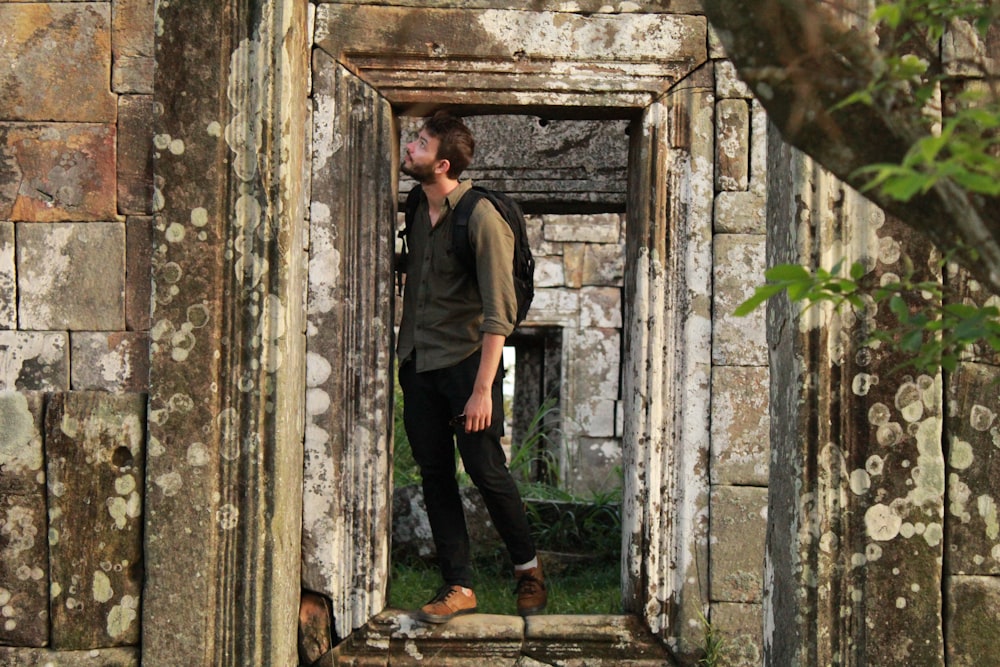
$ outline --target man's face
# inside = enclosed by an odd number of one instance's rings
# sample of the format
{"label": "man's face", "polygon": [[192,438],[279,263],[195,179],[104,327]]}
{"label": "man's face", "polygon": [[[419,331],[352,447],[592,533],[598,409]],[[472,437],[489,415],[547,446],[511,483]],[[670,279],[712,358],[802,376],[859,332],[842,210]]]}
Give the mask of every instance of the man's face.
{"label": "man's face", "polygon": [[434,181],[436,170],[440,162],[437,158],[437,151],[439,144],[439,139],[430,135],[425,129],[421,129],[416,138],[405,145],[404,153],[401,166],[401,171],[421,183],[429,183]]}

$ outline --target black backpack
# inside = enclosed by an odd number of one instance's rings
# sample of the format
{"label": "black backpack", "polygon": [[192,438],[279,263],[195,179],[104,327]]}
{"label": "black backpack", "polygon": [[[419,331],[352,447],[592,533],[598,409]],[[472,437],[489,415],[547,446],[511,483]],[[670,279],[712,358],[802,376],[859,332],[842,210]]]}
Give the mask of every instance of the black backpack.
{"label": "black backpack", "polygon": [[[453,228],[452,247],[457,259],[470,274],[476,276],[475,261],[468,235],[469,220],[476,205],[483,198],[489,200],[512,230],[515,243],[512,269],[517,303],[515,328],[525,319],[534,295],[534,285],[533,281],[535,264],[530,248],[524,215],[519,205],[505,193],[474,185],[459,201],[453,213]],[[403,259],[399,266],[405,266],[406,241],[418,207],[425,198],[422,188],[418,184],[409,191],[405,207],[405,227],[398,235],[404,240]]]}

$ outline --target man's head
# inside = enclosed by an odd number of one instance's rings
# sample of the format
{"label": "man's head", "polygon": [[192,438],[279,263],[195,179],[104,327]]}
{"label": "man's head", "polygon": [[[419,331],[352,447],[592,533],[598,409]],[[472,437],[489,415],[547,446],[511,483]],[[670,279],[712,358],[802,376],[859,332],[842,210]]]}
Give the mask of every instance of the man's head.
{"label": "man's head", "polygon": [[474,154],[475,142],[472,133],[461,120],[444,111],[439,111],[425,122],[416,139],[406,145],[402,171],[423,183],[432,182],[438,172],[443,173],[449,178],[457,180],[460,175],[470,163]]}

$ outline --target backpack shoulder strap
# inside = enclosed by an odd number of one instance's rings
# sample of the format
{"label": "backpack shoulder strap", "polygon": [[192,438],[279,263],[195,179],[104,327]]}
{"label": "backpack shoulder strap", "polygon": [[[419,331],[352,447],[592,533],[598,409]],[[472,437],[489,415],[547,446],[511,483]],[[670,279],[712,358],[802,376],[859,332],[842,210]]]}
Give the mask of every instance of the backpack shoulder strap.
{"label": "backpack shoulder strap", "polygon": [[479,201],[486,196],[483,192],[473,187],[461,197],[455,208],[453,222],[452,248],[457,259],[466,269],[470,274],[475,275],[475,261],[469,239],[468,227],[472,213]]}

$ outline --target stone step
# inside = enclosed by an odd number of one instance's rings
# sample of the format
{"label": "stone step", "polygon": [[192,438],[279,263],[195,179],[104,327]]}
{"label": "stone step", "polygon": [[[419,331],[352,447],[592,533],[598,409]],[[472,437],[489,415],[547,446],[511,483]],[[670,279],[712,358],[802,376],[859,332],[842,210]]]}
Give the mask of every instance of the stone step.
{"label": "stone step", "polygon": [[349,666],[366,667],[393,667],[407,665],[431,665],[443,667],[542,667],[549,664],[570,667],[598,667],[613,666],[659,667],[675,665],[662,643],[633,615],[540,615],[528,617],[482,614],[460,616],[445,624],[433,625],[420,622],[409,612],[389,609],[374,618],[316,663],[317,667]]}

